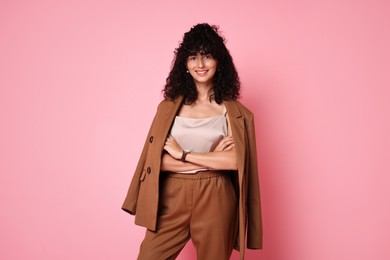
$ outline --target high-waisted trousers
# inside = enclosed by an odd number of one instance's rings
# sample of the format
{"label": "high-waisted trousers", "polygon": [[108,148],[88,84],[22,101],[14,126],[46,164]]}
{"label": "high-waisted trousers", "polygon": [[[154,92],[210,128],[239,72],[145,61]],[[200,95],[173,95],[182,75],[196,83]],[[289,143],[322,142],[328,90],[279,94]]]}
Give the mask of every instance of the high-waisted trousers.
{"label": "high-waisted trousers", "polygon": [[231,178],[229,172],[223,171],[203,171],[195,174],[187,174],[164,172],[161,173],[159,201],[159,208],[156,231],[147,230],[138,255],[138,260],[156,260],[175,259],[187,242],[191,239],[196,249],[198,260],[227,260],[230,258],[236,239],[238,225],[237,218],[237,200]]}

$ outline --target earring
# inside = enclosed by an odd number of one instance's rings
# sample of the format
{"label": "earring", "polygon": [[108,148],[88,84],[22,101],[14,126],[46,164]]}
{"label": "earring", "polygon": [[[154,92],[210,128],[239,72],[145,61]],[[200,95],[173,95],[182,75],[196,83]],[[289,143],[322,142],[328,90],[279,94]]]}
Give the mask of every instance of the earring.
{"label": "earring", "polygon": [[189,73],[188,69],[186,72],[187,73]]}

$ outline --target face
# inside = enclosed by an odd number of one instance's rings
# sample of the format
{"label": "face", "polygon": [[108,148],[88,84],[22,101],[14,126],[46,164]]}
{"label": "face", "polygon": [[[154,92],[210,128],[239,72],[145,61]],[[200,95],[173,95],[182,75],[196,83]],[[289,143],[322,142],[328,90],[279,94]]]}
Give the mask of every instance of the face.
{"label": "face", "polygon": [[207,84],[211,83],[217,69],[217,60],[213,58],[214,57],[210,54],[202,54],[198,53],[197,55],[193,55],[188,57],[187,60],[187,69],[192,77],[194,78],[195,82],[196,83]]}

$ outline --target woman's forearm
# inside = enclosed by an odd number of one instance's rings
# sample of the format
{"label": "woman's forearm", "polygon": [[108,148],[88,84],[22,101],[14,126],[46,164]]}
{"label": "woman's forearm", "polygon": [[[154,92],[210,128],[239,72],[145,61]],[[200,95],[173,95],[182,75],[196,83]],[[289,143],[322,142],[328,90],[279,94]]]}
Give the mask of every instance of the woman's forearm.
{"label": "woman's forearm", "polygon": [[164,153],[162,157],[160,170],[161,169],[163,171],[182,172],[195,170],[202,169],[207,168],[187,161],[185,162],[174,158],[169,154],[167,153]]}
{"label": "woman's forearm", "polygon": [[187,154],[185,161],[208,168],[218,170],[237,170],[236,153],[234,149],[229,151],[219,151],[203,153],[193,152]]}
{"label": "woman's forearm", "polygon": [[[169,157],[165,158],[165,162],[163,156],[162,160],[162,167],[166,167],[167,170],[173,168],[185,168],[189,167],[189,170],[193,170],[193,167],[197,167],[218,170],[237,170],[236,152],[235,151],[233,138],[230,136],[223,138],[212,152],[192,152],[187,154],[184,163],[180,160],[183,154],[183,150],[177,142],[172,136],[169,136],[166,141],[164,146],[164,150],[168,152]],[[184,169],[179,171],[185,171]],[[190,163],[188,165],[185,163]]]}

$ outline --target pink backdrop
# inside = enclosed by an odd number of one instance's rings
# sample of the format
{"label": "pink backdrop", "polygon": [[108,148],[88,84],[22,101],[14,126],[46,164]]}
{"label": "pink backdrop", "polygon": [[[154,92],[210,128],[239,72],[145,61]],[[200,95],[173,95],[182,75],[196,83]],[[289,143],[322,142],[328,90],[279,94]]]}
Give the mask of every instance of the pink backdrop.
{"label": "pink backdrop", "polygon": [[[133,224],[134,219],[120,209],[145,137],[161,95],[161,91],[176,47],[184,32],[199,21],[219,24],[227,39],[227,45],[233,55],[243,83],[242,101],[255,112],[264,223],[264,251],[247,251],[248,259],[281,260],[379,260],[390,259],[389,161],[390,157],[389,24],[389,1],[372,0],[292,1],[285,0],[253,1],[136,1],[94,0],[40,1],[2,0],[0,4],[0,125],[0,206],[0,259],[58,259],[135,259],[144,229]],[[178,259],[196,259],[190,242]],[[232,259],[238,259],[235,252]]]}

